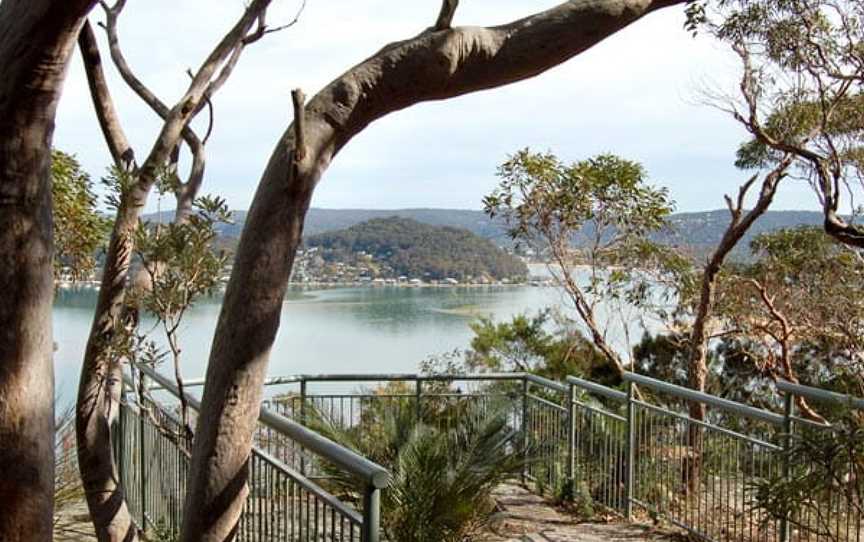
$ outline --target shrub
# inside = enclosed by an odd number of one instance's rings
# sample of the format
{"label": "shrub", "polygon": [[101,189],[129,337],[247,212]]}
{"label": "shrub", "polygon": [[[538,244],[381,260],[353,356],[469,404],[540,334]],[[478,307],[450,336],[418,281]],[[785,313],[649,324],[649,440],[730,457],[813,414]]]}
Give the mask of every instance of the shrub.
{"label": "shrub", "polygon": [[[467,540],[484,526],[494,507],[492,492],[498,485],[520,474],[526,463],[526,455],[519,447],[518,433],[508,424],[507,409],[502,405],[468,404],[449,422],[432,425],[419,420],[412,409],[388,408],[378,409],[374,421],[367,416],[360,425],[346,429],[320,412],[313,415],[310,425],[326,437],[354,450],[389,469],[392,474],[392,484],[382,493],[382,523],[387,539],[396,542],[459,542]],[[321,465],[329,479],[327,483],[334,493],[360,501],[364,484],[327,465]]]}

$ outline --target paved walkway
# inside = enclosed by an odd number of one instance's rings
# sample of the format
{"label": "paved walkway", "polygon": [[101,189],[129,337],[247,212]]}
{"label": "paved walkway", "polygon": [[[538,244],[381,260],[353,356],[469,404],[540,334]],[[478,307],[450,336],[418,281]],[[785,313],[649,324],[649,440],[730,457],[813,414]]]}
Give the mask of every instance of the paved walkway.
{"label": "paved walkway", "polygon": [[586,522],[553,506],[543,499],[516,485],[504,485],[495,492],[501,510],[493,519],[490,529],[492,533],[487,540],[491,542],[630,542],[657,541],[676,541],[685,540],[681,535],[649,525],[627,523],[615,518],[602,518],[609,521],[595,522]]}
{"label": "paved walkway", "polygon": [[[501,510],[493,517],[490,527],[490,534],[481,540],[488,542],[670,542],[687,540],[679,534],[644,524],[628,524],[616,518],[601,518],[607,521],[595,522],[586,522],[553,506],[543,499],[529,492],[520,486],[508,484],[500,487],[494,494]],[[65,509],[55,534],[55,542],[96,541],[88,518],[86,506],[83,502]]]}

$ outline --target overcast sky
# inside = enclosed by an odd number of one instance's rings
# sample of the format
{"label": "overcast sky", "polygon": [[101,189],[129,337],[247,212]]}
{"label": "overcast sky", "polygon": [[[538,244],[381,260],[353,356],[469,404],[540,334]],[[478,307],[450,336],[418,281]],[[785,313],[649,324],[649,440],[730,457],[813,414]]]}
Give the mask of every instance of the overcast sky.
{"label": "overcast sky", "polygon": [[[422,104],[383,118],[362,132],[337,157],[316,192],[312,206],[332,208],[371,208],[438,207],[479,209],[481,198],[496,186],[495,168],[517,149],[551,150],[569,162],[610,151],[645,164],[653,183],[668,187],[681,212],[722,208],[724,193],[734,191],[746,176],[732,167],[735,148],[747,136],[729,116],[700,104],[701,89],[711,85],[733,90],[738,67],[722,46],[703,36],[695,39],[683,30],[684,10],[672,8],[649,16],[567,63],[526,82],[446,101]],[[291,119],[290,89],[301,87],[309,97],[330,81],[392,40],[408,38],[433,22],[439,7],[439,0],[310,0],[297,26],[269,36],[248,49],[234,75],[216,97],[216,127],[208,147],[208,165],[205,192],[223,195],[234,209],[247,209],[263,168],[277,140]],[[120,21],[120,38],[129,61],[141,78],[167,102],[176,99],[187,86],[186,68],[196,67],[242,10],[243,0],[131,0]],[[94,178],[103,175],[110,160],[93,112],[80,59],[74,57],[58,115],[55,146],[76,155]],[[159,126],[153,114],[128,91],[109,65],[103,31],[97,28],[120,116],[139,156],[145,155]],[[454,25],[488,25],[506,22],[557,4],[551,0],[462,0]],[[774,209],[816,209],[817,202],[808,187],[788,182],[777,196]],[[268,20],[273,26],[291,19],[299,4],[296,0],[274,0]],[[104,19],[97,7],[91,17],[97,21]]]}

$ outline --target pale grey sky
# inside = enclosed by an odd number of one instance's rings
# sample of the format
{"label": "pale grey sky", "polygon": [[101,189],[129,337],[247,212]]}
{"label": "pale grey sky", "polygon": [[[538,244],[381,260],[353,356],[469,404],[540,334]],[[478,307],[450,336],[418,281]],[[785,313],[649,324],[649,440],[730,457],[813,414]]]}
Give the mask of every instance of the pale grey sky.
{"label": "pale grey sky", "polygon": [[[746,175],[732,168],[736,146],[746,135],[729,116],[699,104],[700,88],[711,85],[734,89],[737,65],[724,49],[706,37],[693,38],[683,30],[683,10],[673,8],[647,17],[562,66],[526,82],[442,102],[422,104],[379,120],[357,137],[339,154],[316,192],[313,206],[333,208],[379,208],[425,207],[480,208],[480,199],[496,185],[495,169],[510,153],[525,146],[552,151],[567,160],[578,160],[600,152],[613,152],[644,163],[654,183],[668,187],[681,212],[723,207],[723,193],[734,191]],[[263,168],[277,140],[291,119],[290,90],[300,86],[310,97],[325,84],[390,41],[410,37],[435,21],[439,0],[310,0],[297,26],[266,38],[246,51],[235,74],[215,99],[216,126],[208,148],[208,171],[204,192],[222,194],[234,209],[247,209]],[[121,41],[128,59],[142,79],[167,101],[175,99],[187,84],[186,68],[197,65],[242,10],[243,0],[130,0],[120,24]],[[73,61],[58,115],[55,146],[77,155],[94,178],[103,175],[110,160],[93,113],[79,57]],[[486,25],[502,23],[557,4],[554,0],[462,0],[454,25]],[[132,95],[115,74],[103,46],[109,78],[125,128],[140,155],[145,153],[158,127],[155,116]],[[774,209],[818,208],[815,198],[807,186],[789,182],[779,192]],[[292,19],[298,0],[274,0],[268,20],[274,25]],[[104,18],[97,7],[91,18],[96,21]],[[103,45],[104,33],[96,28]]]}

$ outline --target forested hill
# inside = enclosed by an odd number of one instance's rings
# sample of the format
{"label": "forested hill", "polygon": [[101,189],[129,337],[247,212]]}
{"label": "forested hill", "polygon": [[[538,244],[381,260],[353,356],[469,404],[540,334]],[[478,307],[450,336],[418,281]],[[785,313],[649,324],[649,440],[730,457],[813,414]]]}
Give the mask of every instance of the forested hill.
{"label": "forested hill", "polygon": [[380,264],[389,267],[396,276],[437,280],[452,278],[461,281],[483,277],[495,280],[525,278],[528,271],[526,265],[519,259],[509,254],[490,241],[479,236],[464,228],[440,227],[424,224],[412,219],[391,216],[387,218],[377,218],[340,230],[313,235],[307,238],[305,244],[307,248],[318,247],[326,261],[352,262],[358,254],[364,253]]}
{"label": "forested hill", "polygon": [[[657,236],[660,242],[689,248],[698,253],[703,253],[717,245],[730,219],[729,210],[723,209],[714,211],[673,214],[670,220],[671,226],[670,230]],[[749,253],[749,245],[751,240],[760,234],[801,225],[822,226],[823,216],[821,212],[785,210],[787,211],[768,211],[756,221],[734,251],[740,255]]]}

